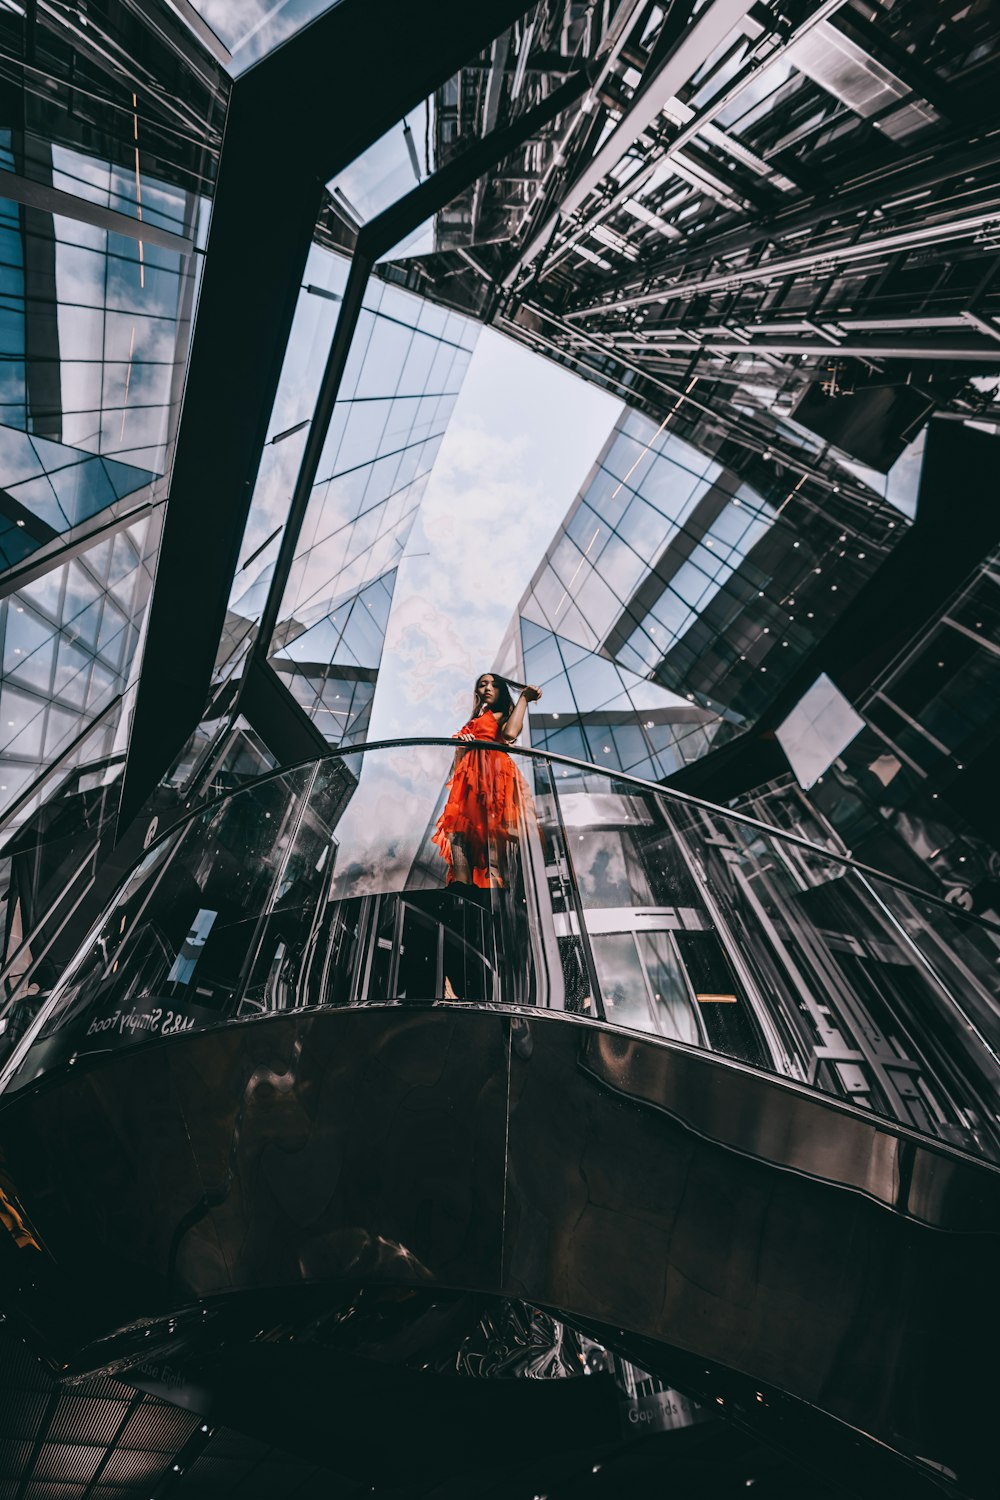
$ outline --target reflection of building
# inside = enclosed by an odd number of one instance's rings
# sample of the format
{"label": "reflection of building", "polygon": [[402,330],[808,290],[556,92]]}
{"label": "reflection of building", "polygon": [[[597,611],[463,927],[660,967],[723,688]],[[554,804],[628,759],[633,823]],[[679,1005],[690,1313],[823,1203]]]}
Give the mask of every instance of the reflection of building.
{"label": "reflection of building", "polygon": [[[267,661],[325,739],[335,745],[365,738],[398,566],[475,342],[476,325],[374,279],[366,290],[347,372],[338,393],[316,477],[309,491],[299,539],[281,600]],[[298,421],[315,333],[316,304],[330,306],[325,287],[343,287],[347,269],[340,256],[313,248],[310,285],[303,291],[271,422],[275,429],[261,466],[244,540],[218,674],[224,681],[239,676],[271,584],[291,466],[302,457],[309,420]]]}
{"label": "reflection of building", "polygon": [[892,506],[841,501],[823,470],[814,485],[797,482],[791,491],[774,466],[730,441],[716,457],[695,447],[637,412],[627,412],[617,425],[520,603],[518,635],[509,639],[500,664],[545,688],[545,703],[531,713],[532,743],[591,759],[660,779],[757,717],[871,572],[906,522]]}
{"label": "reflection of building", "polygon": [[[0,689],[1,1051],[18,1050],[0,1106],[0,1247],[8,1328],[0,1342],[0,1492],[26,1500],[184,1500],[186,1494],[480,1491],[484,1453],[496,1495],[618,1493],[795,1489],[788,1453],[835,1493],[987,1494],[991,1416],[980,1390],[940,1376],[974,1365],[993,1282],[997,985],[995,511],[1000,177],[993,129],[1000,45],[996,7],[933,4],[705,0],[696,6],[293,0],[289,4],[126,3],[0,7],[0,354]],[[401,782],[385,804],[372,791],[365,737],[400,557],[481,321],[619,395],[627,408],[519,608],[500,666],[545,686],[525,763],[535,807],[489,901],[442,889]],[[724,809],[733,800],[829,846],[778,838]],[[674,1387],[699,1404],[704,1448],[666,1429],[693,1415]],[[622,1418],[663,1428],[642,1450],[621,1443]],[[843,844],[910,884],[854,868]],[[21,1336],[70,1382],[39,1376]],[[713,804],[672,801],[656,783],[677,783]],[[597,766],[545,761],[538,746]]]}
{"label": "reflection of building", "polygon": [[[939,882],[964,904],[994,911],[1000,832],[983,799],[1000,719],[991,674],[992,557],[980,563],[951,600],[948,587],[981,552],[990,530],[972,522],[978,483],[988,484],[993,439],[935,423],[908,487],[908,515],[874,494],[862,505],[829,488],[820,499],[802,483],[780,501],[774,473],[746,453],[749,471],[771,485],[769,500],[730,469],[634,412],[620,421],[525,593],[497,664],[516,678],[542,685],[545,699],[530,714],[531,744],[637,774],[724,798],[738,792],[763,814],[815,836],[829,824],[856,853],[919,884]],[[947,477],[953,462],[966,464],[971,482],[963,497],[951,499]],[[784,805],[789,763],[814,807]]]}
{"label": "reflection of building", "polygon": [[[787,750],[794,775],[776,776],[757,788],[744,788],[744,798],[762,816],[817,837],[833,833],[860,858],[920,885],[942,890],[963,908],[996,915],[1000,910],[1000,831],[992,789],[1000,724],[998,706],[997,556],[994,552],[968,577],[963,586],[925,619],[904,650],[876,677],[851,693],[851,703],[831,684],[824,697],[825,712],[808,718]],[[782,746],[796,733],[796,707],[777,731]],[[835,728],[845,714],[850,718],[839,737]]]}

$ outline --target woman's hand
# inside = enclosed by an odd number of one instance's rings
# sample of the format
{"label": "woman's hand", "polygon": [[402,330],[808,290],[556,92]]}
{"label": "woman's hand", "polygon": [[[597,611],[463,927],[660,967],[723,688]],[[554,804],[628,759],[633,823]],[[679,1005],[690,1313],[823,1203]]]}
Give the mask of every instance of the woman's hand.
{"label": "woman's hand", "polygon": [[470,741],[475,740],[476,737],[474,733],[470,731],[464,731],[455,735],[454,738],[466,741]]}
{"label": "woman's hand", "polygon": [[536,686],[525,686],[521,691],[520,695],[528,703],[539,701],[542,695],[541,689]]}

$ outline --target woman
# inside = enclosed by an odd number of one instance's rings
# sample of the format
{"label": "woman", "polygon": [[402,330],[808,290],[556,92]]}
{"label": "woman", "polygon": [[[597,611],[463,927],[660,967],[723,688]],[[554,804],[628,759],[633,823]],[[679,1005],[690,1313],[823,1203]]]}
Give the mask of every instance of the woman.
{"label": "woman", "polygon": [[[504,883],[491,867],[491,846],[516,836],[526,793],[523,781],[510,756],[496,752],[458,751],[448,790],[448,799],[432,839],[448,866],[448,884],[486,889]],[[541,691],[532,685],[522,688],[515,704],[506,680],[487,672],[476,681],[472,716],[455,737],[462,740],[494,742],[504,746],[512,744],[520,734],[527,705],[540,699]]]}

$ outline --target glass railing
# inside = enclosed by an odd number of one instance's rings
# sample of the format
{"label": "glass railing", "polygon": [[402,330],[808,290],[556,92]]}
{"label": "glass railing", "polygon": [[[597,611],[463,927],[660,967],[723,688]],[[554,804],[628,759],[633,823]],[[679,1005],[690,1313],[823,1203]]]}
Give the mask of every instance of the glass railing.
{"label": "glass railing", "polygon": [[102,853],[115,833],[125,760],[126,723],[134,701],[134,688],[115,697],[69,741],[49,764],[40,766],[31,781],[4,807],[0,820],[0,921],[4,930],[0,948],[0,1057],[5,1057],[46,1000],[73,949],[60,953],[59,937],[66,922],[92,888]]}
{"label": "glass railing", "polygon": [[[992,1160],[1000,1160],[997,1112],[1000,929],[832,851],[650,783],[547,754],[441,741],[377,744],[262,777],[183,818],[146,852],[27,1030],[2,1075],[10,1090],[81,1058],[181,1033],[308,1007],[435,1004],[544,1008],[657,1038],[666,1046],[700,1049],[807,1087]],[[447,786],[456,765],[473,799],[460,808]]]}

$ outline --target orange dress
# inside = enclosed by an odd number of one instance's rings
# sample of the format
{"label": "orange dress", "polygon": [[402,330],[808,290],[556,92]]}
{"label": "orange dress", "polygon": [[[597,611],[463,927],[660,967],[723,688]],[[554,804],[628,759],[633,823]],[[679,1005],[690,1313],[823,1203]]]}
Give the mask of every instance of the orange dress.
{"label": "orange dress", "polygon": [[[526,790],[524,782],[512,758],[502,751],[484,752],[471,750],[460,756],[448,785],[448,799],[431,839],[448,865],[448,884],[454,880],[452,842],[457,836],[464,844],[474,884],[482,889],[501,884],[503,880],[492,870],[491,846],[516,836],[525,803]],[[469,732],[479,741],[498,741],[499,725],[495,715],[488,710],[466,724],[459,733]]]}

